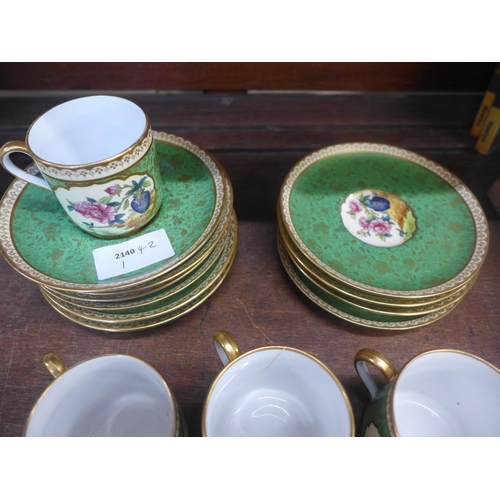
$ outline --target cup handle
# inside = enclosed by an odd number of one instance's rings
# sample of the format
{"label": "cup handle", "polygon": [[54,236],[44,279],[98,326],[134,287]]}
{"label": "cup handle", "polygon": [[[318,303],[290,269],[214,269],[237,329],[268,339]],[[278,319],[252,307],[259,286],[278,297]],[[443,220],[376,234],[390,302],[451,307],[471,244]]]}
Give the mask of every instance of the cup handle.
{"label": "cup handle", "polygon": [[214,336],[214,345],[218,355],[220,359],[224,366],[226,365],[240,356],[241,352],[237,344],[231,335],[227,332],[223,330],[219,330]]}
{"label": "cup handle", "polygon": [[44,355],[43,360],[44,365],[53,376],[56,379],[63,374],[67,370],[67,366],[65,364],[62,360],[55,352],[52,351]]}
{"label": "cup handle", "polygon": [[15,152],[23,153],[31,157],[31,156],[24,142],[18,141],[12,141],[5,144],[0,150],[0,161],[5,169],[15,176],[29,183],[34,184],[51,191],[49,184],[44,179],[28,173],[24,170],[16,166],[10,158],[10,155]]}
{"label": "cup handle", "polygon": [[372,399],[375,397],[379,389],[374,379],[368,370],[367,363],[368,363],[377,368],[383,375],[387,382],[389,382],[396,376],[396,371],[393,365],[389,359],[379,352],[375,350],[366,348],[357,352],[354,359],[355,368],[358,374],[370,393]]}

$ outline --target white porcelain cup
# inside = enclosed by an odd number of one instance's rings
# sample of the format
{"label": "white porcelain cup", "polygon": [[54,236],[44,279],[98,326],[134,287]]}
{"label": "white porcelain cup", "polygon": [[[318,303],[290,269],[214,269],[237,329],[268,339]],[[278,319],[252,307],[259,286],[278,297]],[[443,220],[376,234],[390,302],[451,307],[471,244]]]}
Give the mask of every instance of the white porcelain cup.
{"label": "white porcelain cup", "polygon": [[44,364],[56,379],[51,384],[40,397],[34,406],[26,423],[24,435],[28,437],[36,436],[59,437],[173,437],[185,435],[186,429],[182,414],[173,394],[162,377],[152,366],[137,358],[125,355],[105,355],[84,361],[68,369],[60,358],[51,351],[43,357]]}
{"label": "white porcelain cup", "polygon": [[[84,231],[101,238],[117,238],[136,232],[156,216],[162,202],[161,175],[158,165],[149,117],[141,108],[129,100],[114,96],[98,95],[79,98],[58,105],[37,118],[28,129],[25,141],[11,141],[0,147],[0,163],[13,175],[27,182],[53,192],[64,210],[73,222]],[[31,158],[43,177],[35,176],[18,167],[11,158],[12,153],[23,153]]]}
{"label": "white porcelain cup", "polygon": [[[500,436],[500,370],[481,358],[465,352],[447,349],[440,349],[425,352],[413,358],[398,372],[388,358],[374,349],[362,349],[355,356],[355,368],[370,393],[372,401],[364,413],[362,432],[364,436],[414,437],[467,436]],[[368,369],[370,365],[381,372],[387,383],[380,388]]]}
{"label": "white porcelain cup", "polygon": [[341,383],[330,369],[312,355],[294,348],[277,346],[257,348],[242,355],[232,336],[223,330],[214,335],[214,344],[221,360],[225,367],[213,382],[206,397],[202,418],[202,435],[208,437],[273,437],[354,436],[355,428],[351,403]]}

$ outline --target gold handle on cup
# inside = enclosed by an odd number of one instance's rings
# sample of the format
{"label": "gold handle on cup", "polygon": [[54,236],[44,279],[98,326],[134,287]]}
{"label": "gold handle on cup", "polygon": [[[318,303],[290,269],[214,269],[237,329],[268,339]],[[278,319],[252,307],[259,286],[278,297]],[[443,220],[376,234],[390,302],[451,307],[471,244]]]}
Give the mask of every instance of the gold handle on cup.
{"label": "gold handle on cup", "polygon": [[376,350],[366,348],[357,352],[354,358],[355,369],[370,393],[372,399],[375,397],[379,389],[374,379],[368,370],[367,363],[371,364],[381,372],[387,382],[389,382],[396,376],[396,369],[388,358]]}
{"label": "gold handle on cup", "polygon": [[44,365],[53,376],[54,378],[58,378],[60,376],[66,371],[67,371],[67,367],[60,357],[56,353],[52,351],[44,355],[43,360]]}
{"label": "gold handle on cup", "polygon": [[224,366],[237,358],[242,354],[236,342],[232,336],[226,331],[220,329],[214,336],[214,345],[220,359]]}
{"label": "gold handle on cup", "polygon": [[20,168],[14,164],[14,163],[10,158],[11,153],[22,153],[32,157],[24,142],[20,141],[10,141],[0,148],[0,163],[2,163],[3,167],[13,175],[25,181],[39,186],[50,191],[52,191],[48,183],[44,179],[31,174]]}

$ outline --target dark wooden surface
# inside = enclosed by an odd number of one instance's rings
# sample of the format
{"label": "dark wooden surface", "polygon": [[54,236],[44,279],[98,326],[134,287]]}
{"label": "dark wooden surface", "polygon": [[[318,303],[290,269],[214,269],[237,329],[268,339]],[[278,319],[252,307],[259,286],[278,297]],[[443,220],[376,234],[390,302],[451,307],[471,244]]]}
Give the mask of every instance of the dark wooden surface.
{"label": "dark wooden surface", "polygon": [[[0,258],[0,436],[20,436],[31,407],[52,379],[40,361],[45,351],[56,350],[69,366],[91,356],[109,353],[126,353],[144,359],[159,370],[176,395],[186,417],[190,435],[199,437],[202,405],[211,382],[222,367],[212,344],[212,335],[220,328],[232,333],[244,351],[265,345],[286,345],[306,350],[321,359],[337,374],[350,396],[358,426],[369,395],[357,376],[352,361],[358,349],[369,346],[385,353],[399,368],[413,356],[427,349],[446,347],[466,350],[500,366],[500,220],[486,196],[486,191],[500,173],[500,157],[475,154],[469,130],[481,99],[481,93],[433,94],[404,94],[400,93],[328,95],[296,94],[177,94],[149,93],[130,96],[149,113],[154,128],[179,135],[212,152],[224,165],[233,183],[235,206],[239,222],[237,255],[229,274],[215,294],[188,315],[161,326],[134,334],[105,333],[80,326],[57,314],[42,297],[36,284],[21,275]],[[489,220],[491,240],[488,256],[474,287],[452,313],[432,325],[404,332],[388,332],[354,325],[328,314],[306,298],[289,279],[280,262],[276,247],[276,205],[281,184],[288,170],[305,155],[323,146],[352,141],[378,142],[407,148],[433,159],[459,176],[476,194]],[[74,95],[0,98],[0,142],[23,138],[30,123],[42,112]],[[0,187],[3,192],[13,179],[1,168]]]}
{"label": "dark wooden surface", "polygon": [[468,63],[458,62],[404,62],[390,63],[370,62],[314,63],[292,62],[270,63],[190,63],[146,62],[134,63],[112,62],[95,63],[59,62],[54,63],[40,62],[34,63],[30,62],[18,63],[0,63],[0,89],[18,90],[22,89],[47,90],[99,90],[103,89],[122,90],[138,89],[143,90],[237,91],[262,90],[381,91],[484,91],[494,70],[495,63],[485,62]]}

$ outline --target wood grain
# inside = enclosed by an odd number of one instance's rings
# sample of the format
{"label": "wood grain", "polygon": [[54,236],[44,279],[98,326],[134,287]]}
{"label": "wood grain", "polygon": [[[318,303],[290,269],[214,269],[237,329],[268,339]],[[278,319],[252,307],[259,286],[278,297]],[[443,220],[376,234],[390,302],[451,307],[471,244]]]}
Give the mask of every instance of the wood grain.
{"label": "wood grain", "polygon": [[494,70],[495,63],[428,63],[424,62],[402,63],[224,63],[119,63],[115,62],[95,63],[77,63],[73,62],[55,63],[0,63],[0,89],[16,90],[23,89],[48,90],[190,90],[213,91],[281,90],[378,91],[484,91]]}

